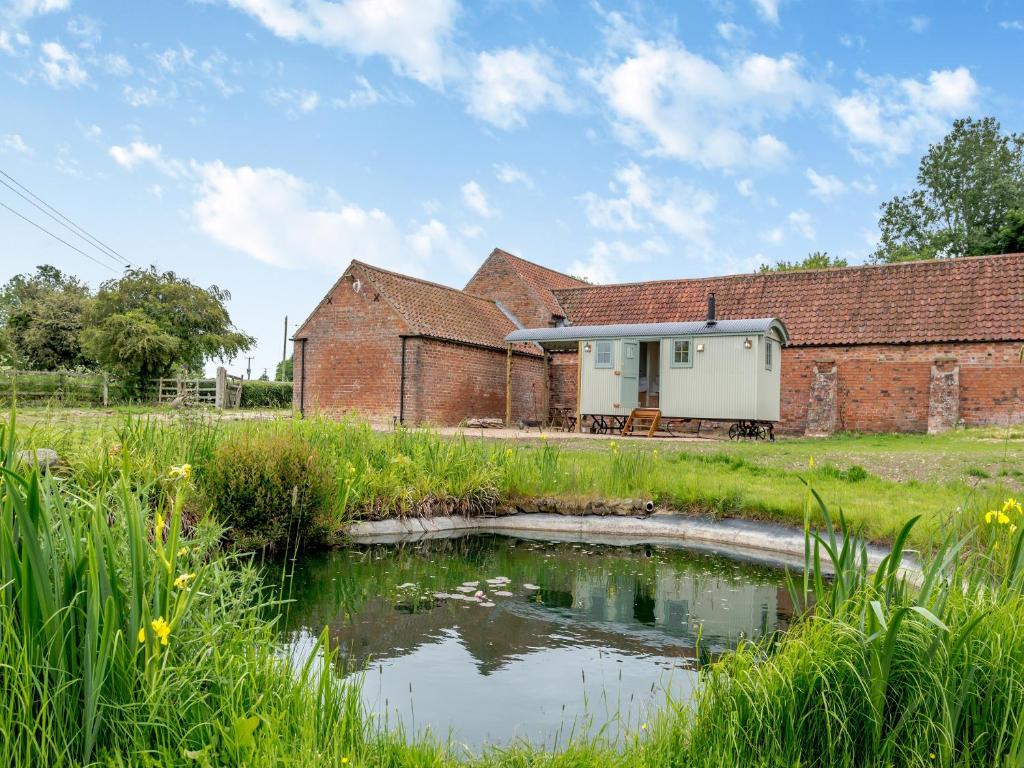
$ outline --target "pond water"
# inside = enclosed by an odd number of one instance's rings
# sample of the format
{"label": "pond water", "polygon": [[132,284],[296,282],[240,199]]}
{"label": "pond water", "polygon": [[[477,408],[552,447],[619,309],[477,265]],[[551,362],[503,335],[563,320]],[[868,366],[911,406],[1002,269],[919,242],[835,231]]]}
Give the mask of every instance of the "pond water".
{"label": "pond water", "polygon": [[733,647],[743,638],[754,639],[786,626],[793,612],[781,570],[669,546],[616,546],[538,541],[489,534],[402,544],[370,545],[302,555],[295,564],[284,637],[299,657],[306,655],[325,626],[342,653],[336,673],[362,675],[362,697],[377,722],[451,738],[473,750],[522,738],[550,748],[584,732],[615,738],[622,730],[641,728],[653,706],[664,705],[666,693],[685,703],[696,684],[699,665]]}

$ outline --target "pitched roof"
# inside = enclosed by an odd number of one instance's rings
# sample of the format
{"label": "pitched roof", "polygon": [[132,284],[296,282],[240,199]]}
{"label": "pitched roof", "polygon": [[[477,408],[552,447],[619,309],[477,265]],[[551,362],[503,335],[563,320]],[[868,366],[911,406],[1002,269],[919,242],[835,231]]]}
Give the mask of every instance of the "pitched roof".
{"label": "pitched roof", "polygon": [[785,323],[794,346],[961,341],[1024,340],[1024,253],[833,269],[737,275],[725,277],[660,281],[555,290],[555,295],[574,325],[692,321],[705,317],[707,294],[715,292],[718,318],[777,317]]}
{"label": "pitched roof", "polygon": [[[435,338],[505,350],[506,346],[505,337],[518,327],[493,301],[477,297],[447,286],[381,269],[359,261],[351,262],[406,322],[413,333]],[[536,347],[525,345],[516,345],[517,350],[533,354],[540,354]]]}
{"label": "pitched roof", "polygon": [[521,258],[496,247],[488,258],[501,258],[533,289],[547,311],[560,317],[564,315],[563,310],[552,291],[559,289],[571,289],[589,285],[585,281],[548,268]]}

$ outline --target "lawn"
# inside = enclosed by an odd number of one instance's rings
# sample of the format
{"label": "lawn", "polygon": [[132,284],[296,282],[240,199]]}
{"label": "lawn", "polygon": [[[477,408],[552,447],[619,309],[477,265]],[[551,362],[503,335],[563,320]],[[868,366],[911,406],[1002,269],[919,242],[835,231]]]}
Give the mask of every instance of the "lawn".
{"label": "lawn", "polygon": [[802,525],[808,482],[833,509],[840,509],[872,541],[890,541],[907,519],[922,515],[911,542],[920,548],[932,544],[940,531],[959,526],[965,515],[974,520],[1007,495],[1021,495],[1024,488],[1024,428],[961,430],[940,436],[843,434],[824,439],[781,439],[775,443],[718,440],[568,439],[493,440],[475,433],[445,437],[427,431],[375,432],[363,424],[308,420],[300,423],[280,411],[193,415],[157,409],[65,410],[36,408],[19,412],[25,440],[34,447],[55,447],[71,467],[96,472],[97,459],[125,440],[122,433],[129,420],[159,428],[165,461],[193,460],[202,476],[211,460],[199,447],[228,444],[241,451],[268,438],[300,439],[330,476],[325,525],[339,530],[349,519],[458,512],[479,513],[541,497],[577,507],[592,499],[653,498],[660,506],[690,513],[763,519]]}

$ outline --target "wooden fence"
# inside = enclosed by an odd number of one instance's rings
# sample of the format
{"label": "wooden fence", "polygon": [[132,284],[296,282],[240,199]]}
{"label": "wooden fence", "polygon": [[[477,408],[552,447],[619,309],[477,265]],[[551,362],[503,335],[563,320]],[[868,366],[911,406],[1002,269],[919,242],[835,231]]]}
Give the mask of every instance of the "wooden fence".
{"label": "wooden fence", "polygon": [[52,401],[68,405],[100,405],[105,406],[109,404],[111,387],[117,388],[117,383],[111,381],[106,374],[97,372],[69,371],[28,371],[5,369],[0,372],[0,399],[6,400],[16,397],[19,402],[30,402],[37,403]]}
{"label": "wooden fence", "polygon": [[197,378],[163,378],[154,380],[158,404],[211,406],[219,409],[240,407],[243,382],[243,377],[227,374],[225,367],[219,367],[215,379]]}

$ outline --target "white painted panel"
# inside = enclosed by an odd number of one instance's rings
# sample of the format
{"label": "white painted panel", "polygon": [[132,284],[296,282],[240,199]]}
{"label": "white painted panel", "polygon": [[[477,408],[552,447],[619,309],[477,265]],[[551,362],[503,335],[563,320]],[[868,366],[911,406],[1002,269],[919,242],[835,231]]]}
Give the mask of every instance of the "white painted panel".
{"label": "white painted panel", "polygon": [[622,350],[620,340],[616,339],[613,343],[613,368],[595,368],[596,348],[595,340],[589,341],[591,349],[589,353],[584,350],[588,342],[584,342],[582,369],[582,380],[581,413],[586,414],[628,414],[630,410],[621,404],[621,376]]}
{"label": "white painted panel", "polygon": [[693,366],[686,368],[671,367],[670,339],[662,340],[662,382],[661,409],[664,416],[682,418],[732,419],[755,419],[757,382],[756,367],[758,354],[756,348],[746,349],[744,343],[745,336],[701,336],[694,338]]}

